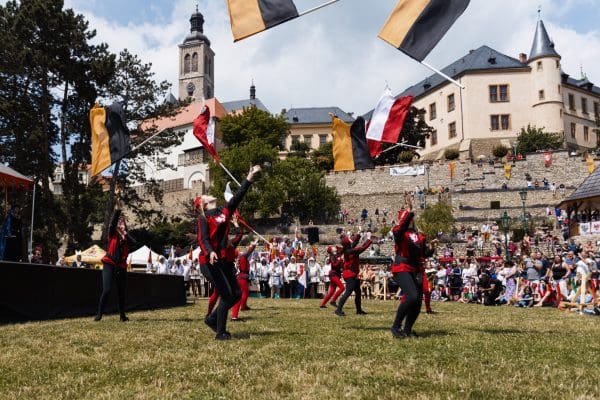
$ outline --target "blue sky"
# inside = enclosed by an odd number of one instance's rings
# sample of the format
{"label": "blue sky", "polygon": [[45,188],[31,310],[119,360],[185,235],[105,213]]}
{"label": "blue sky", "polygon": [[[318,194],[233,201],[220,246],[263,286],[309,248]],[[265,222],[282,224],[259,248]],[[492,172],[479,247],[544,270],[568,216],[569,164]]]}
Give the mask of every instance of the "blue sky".
{"label": "blue sky", "polygon": [[[430,74],[427,69],[377,38],[377,34],[397,0],[345,0],[320,11],[234,44],[229,26],[226,0],[198,0],[199,8],[206,20],[204,31],[211,41],[215,52],[216,96],[221,102],[247,98],[251,79],[256,82],[258,96],[272,112],[278,112],[283,108],[319,106],[338,106],[347,111],[361,114],[374,107],[387,81],[394,92],[399,92]],[[600,0],[472,0],[468,9],[425,61],[441,68],[484,44],[513,57],[522,52],[529,53],[538,17],[537,8],[542,5],[542,17],[562,59],[563,68],[572,76],[579,77],[580,64],[590,80],[600,85]],[[125,47],[137,54],[146,62],[152,62],[158,79],[166,79],[174,85],[173,92],[177,96],[178,47],[189,30],[189,18],[196,6],[196,0],[65,0],[66,5],[85,15],[98,33],[97,40],[107,42],[113,52],[117,52]],[[297,9],[305,10],[326,0],[296,0]]]}

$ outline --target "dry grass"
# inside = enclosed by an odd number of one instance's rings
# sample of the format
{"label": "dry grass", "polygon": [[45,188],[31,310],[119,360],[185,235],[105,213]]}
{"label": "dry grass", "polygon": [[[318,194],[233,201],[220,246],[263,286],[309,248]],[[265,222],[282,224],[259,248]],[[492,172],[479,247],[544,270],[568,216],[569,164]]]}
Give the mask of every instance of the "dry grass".
{"label": "dry grass", "polygon": [[417,339],[394,340],[388,331],[397,303],[367,301],[365,307],[371,314],[360,317],[352,314],[353,306],[351,300],[346,308],[348,316],[344,318],[333,316],[332,309],[320,310],[316,301],[262,300],[250,299],[253,310],[241,314],[247,321],[229,325],[235,340],[218,343],[201,321],[206,305],[205,301],[182,308],[131,314],[129,323],[120,323],[115,315],[95,324],[91,318],[0,326],[0,399],[171,399],[325,399],[332,398],[397,399],[409,396],[413,399],[541,399],[600,398],[598,345],[600,330],[597,318],[558,312],[553,309],[516,309],[512,307],[486,308],[474,305],[434,304],[438,314],[431,316],[423,314],[415,327],[422,337]]}

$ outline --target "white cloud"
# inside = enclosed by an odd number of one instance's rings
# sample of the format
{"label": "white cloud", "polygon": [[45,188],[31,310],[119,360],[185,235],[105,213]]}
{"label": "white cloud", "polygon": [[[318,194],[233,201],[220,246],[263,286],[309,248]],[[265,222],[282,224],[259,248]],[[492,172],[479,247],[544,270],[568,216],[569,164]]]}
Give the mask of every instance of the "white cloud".
{"label": "white cloud", "polygon": [[[345,1],[234,44],[224,1],[200,0],[200,9],[206,20],[204,31],[211,41],[215,54],[215,95],[223,102],[247,97],[251,79],[255,80],[259,97],[272,112],[278,112],[283,108],[313,106],[338,106],[347,111],[363,113],[374,107],[386,82],[398,93],[431,73],[427,69],[377,38],[377,34],[396,1]],[[576,31],[577,21],[568,21],[573,12],[597,12],[597,0],[473,0],[466,12],[426,60],[433,65],[441,68],[484,44],[514,57],[520,52],[529,53],[535,29],[538,5],[542,5],[542,16],[560,54],[564,70],[575,77],[579,77],[579,67],[582,63],[590,80],[600,85],[600,33],[598,29],[586,32]],[[158,79],[165,79],[173,84],[173,92],[177,95],[178,53],[177,44],[182,42],[189,30],[189,19],[194,4],[188,0],[177,0],[172,3],[170,15],[164,15],[165,24],[134,23],[134,15],[128,25],[115,24],[88,11],[93,3],[88,0],[67,0],[66,5],[85,15],[98,33],[98,39],[108,43],[114,53],[126,47],[147,62],[152,62]],[[324,0],[295,0],[299,10],[308,9]]]}

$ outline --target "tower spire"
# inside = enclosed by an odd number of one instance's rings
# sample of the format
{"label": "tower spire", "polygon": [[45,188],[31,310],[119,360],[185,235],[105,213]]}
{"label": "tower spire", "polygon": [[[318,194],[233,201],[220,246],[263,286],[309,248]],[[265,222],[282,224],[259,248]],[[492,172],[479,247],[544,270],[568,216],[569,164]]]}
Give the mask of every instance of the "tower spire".
{"label": "tower spire", "polygon": [[542,20],[540,19],[537,23],[537,25],[533,43],[529,57],[529,61],[539,58],[544,57],[561,57],[556,51],[554,47],[554,44],[550,38]]}

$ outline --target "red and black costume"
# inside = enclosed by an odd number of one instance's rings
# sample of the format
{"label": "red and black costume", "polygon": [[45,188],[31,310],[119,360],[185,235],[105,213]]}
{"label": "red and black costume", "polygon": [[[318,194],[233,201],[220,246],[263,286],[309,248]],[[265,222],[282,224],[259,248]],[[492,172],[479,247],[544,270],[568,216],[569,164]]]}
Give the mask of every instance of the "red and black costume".
{"label": "red and black costume", "polygon": [[[414,213],[407,210],[401,210],[398,215],[398,224],[392,229],[395,242],[395,255],[391,270],[395,282],[402,289],[403,298],[398,308],[395,320],[391,329],[394,337],[403,337],[414,335],[412,328],[420,312],[422,301],[425,277],[423,272],[425,258],[430,256],[431,252],[426,243],[426,236],[409,227],[414,217]],[[401,327],[404,321],[404,328]]]}
{"label": "red and black costume", "polygon": [[103,264],[102,276],[103,284],[103,290],[99,302],[97,314],[94,320],[98,321],[102,318],[103,312],[113,285],[113,280],[116,281],[118,296],[118,309],[121,321],[127,321],[128,319],[125,314],[126,277],[127,275],[127,258],[129,254],[128,239],[133,241],[129,235],[123,236],[118,232],[117,227],[121,214],[121,210],[115,210],[110,223],[108,231],[108,241],[106,254],[101,260]]}
{"label": "red and black costume", "polygon": [[368,249],[372,242],[369,238],[362,246],[357,246],[361,235],[355,234],[351,241],[348,236],[344,236],[342,240],[343,270],[342,275],[346,284],[345,292],[341,297],[336,309],[335,314],[339,316],[344,316],[343,307],[350,295],[354,292],[355,298],[356,314],[366,314],[366,312],[362,310],[361,303],[360,280],[358,279],[359,267],[359,255],[367,249]]}
{"label": "red and black costume", "polygon": [[331,299],[331,305],[337,308],[336,300],[343,292],[345,288],[344,284],[341,281],[343,266],[342,248],[337,246],[336,253],[333,253],[333,248],[330,246],[327,251],[329,255],[329,262],[331,266],[329,273],[329,277],[330,283],[328,292],[321,303],[321,307],[326,307],[327,302]]}
{"label": "red and black costume", "polygon": [[[227,317],[228,311],[241,299],[241,291],[236,278],[235,268],[232,262],[227,262],[228,236],[231,218],[252,183],[245,180],[234,196],[230,199],[225,207],[218,207],[206,210],[203,217],[200,217],[198,234],[200,247],[206,259],[205,268],[200,267],[202,272],[207,271],[204,276],[212,282],[213,286],[220,296],[220,302],[214,311],[205,318],[205,323],[217,333],[216,339],[229,339],[230,335],[226,330]],[[210,264],[210,255],[213,251],[219,258],[214,264]]]}
{"label": "red and black costume", "polygon": [[250,268],[250,264],[249,259],[255,249],[255,245],[251,245],[245,252],[239,256],[239,263],[238,267],[239,271],[237,275],[237,280],[241,290],[241,297],[240,301],[236,303],[232,310],[232,320],[237,320],[238,318],[240,308],[243,310],[248,310],[247,301],[249,294]]}
{"label": "red and black costume", "polygon": [[[236,236],[228,245],[226,253],[225,262],[233,264],[235,263],[236,255],[236,248],[240,242],[243,237],[244,232],[241,228]],[[208,308],[206,316],[209,316],[212,312],[220,295],[217,289],[213,287],[213,291],[209,298],[208,304]],[[206,278],[210,273],[208,270],[208,262],[204,261],[206,262],[200,264],[202,269],[203,264],[206,272],[202,271]]]}

